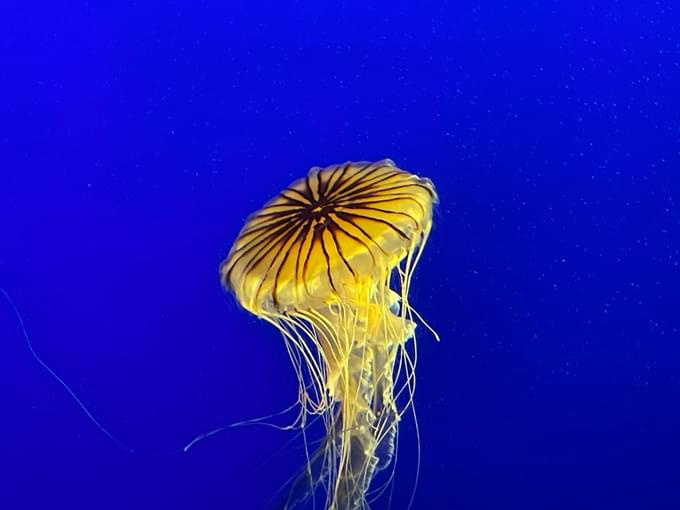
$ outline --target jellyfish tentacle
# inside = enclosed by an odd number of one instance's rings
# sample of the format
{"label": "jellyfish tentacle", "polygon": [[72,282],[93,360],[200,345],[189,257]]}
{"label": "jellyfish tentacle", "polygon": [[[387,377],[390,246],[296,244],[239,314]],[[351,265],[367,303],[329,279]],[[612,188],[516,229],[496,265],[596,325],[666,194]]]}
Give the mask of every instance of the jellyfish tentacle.
{"label": "jellyfish tentacle", "polygon": [[376,367],[383,366],[383,373],[379,374],[376,370],[376,380],[375,385],[376,391],[373,405],[374,411],[378,419],[377,442],[375,454],[378,459],[376,470],[381,471],[390,465],[394,456],[396,435],[399,421],[399,416],[393,394],[394,385],[392,376],[394,361],[394,350],[382,352],[376,352]]}
{"label": "jellyfish tentacle", "polygon": [[327,455],[328,453],[327,438],[322,445],[318,447],[314,454],[309,458],[307,463],[298,475],[294,479],[291,483],[286,499],[279,507],[280,510],[292,510],[299,508],[312,498],[317,487],[327,475],[328,469]]}
{"label": "jellyfish tentacle", "polygon": [[376,417],[371,405],[375,390],[373,382],[372,352],[366,353],[364,349],[358,347],[358,352],[353,352],[351,356],[360,367],[349,375],[347,387],[352,393],[356,392],[357,398],[346,398],[341,404],[343,416],[342,447],[343,452],[336,487],[335,500],[337,509],[355,510],[362,507],[367,490],[378,462],[378,458],[374,454],[376,447],[374,432]]}

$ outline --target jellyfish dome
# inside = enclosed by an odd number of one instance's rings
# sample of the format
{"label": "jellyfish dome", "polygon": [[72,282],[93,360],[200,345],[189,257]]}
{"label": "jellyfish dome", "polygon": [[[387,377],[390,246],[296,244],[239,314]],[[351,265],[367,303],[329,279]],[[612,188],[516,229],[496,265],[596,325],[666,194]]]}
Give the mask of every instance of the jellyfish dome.
{"label": "jellyfish dome", "polygon": [[290,185],[248,218],[220,269],[222,283],[246,310],[271,323],[281,332],[299,380],[299,426],[304,428],[310,415],[322,416],[327,436],[315,452],[308,455],[307,464],[292,483],[283,508],[296,508],[323,490],[326,508],[341,510],[367,508],[370,485],[376,473],[392,465],[399,420],[412,404],[416,360],[415,321],[421,318],[409,304],[408,296],[412,275],[431,230],[433,205],[438,201],[432,182],[400,169],[390,159],[373,163],[353,162],[311,169],[307,176]]}

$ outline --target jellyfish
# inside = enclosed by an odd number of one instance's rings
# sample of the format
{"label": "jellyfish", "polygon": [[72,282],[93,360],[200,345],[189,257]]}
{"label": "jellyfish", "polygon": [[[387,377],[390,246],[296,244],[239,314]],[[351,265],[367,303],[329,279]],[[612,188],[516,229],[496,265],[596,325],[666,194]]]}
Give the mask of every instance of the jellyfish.
{"label": "jellyfish", "polygon": [[392,465],[399,422],[413,402],[416,360],[415,329],[417,320],[429,327],[409,304],[409,289],[414,271],[431,230],[433,205],[438,201],[432,181],[399,169],[391,159],[374,162],[349,162],[323,168],[315,167],[249,217],[220,268],[221,282],[245,309],[280,330],[299,382],[297,423],[303,430],[310,417],[317,416],[323,420],[325,437],[314,453],[307,449],[307,463],[292,483],[282,508],[298,508],[323,487],[326,509],[353,510],[369,507],[369,486],[377,473]]}

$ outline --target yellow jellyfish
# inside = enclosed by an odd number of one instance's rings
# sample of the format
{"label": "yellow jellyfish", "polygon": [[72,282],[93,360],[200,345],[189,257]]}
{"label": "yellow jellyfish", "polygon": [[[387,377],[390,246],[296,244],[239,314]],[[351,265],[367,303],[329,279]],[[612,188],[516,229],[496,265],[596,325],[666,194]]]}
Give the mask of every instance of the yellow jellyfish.
{"label": "yellow jellyfish", "polygon": [[282,334],[299,381],[300,413],[296,423],[303,428],[311,414],[322,416],[327,436],[315,453],[307,455],[307,466],[291,486],[285,508],[294,508],[323,487],[327,509],[348,510],[367,508],[369,487],[375,474],[392,463],[399,420],[412,403],[415,386],[415,318],[421,318],[408,303],[410,281],[431,229],[433,204],[438,200],[432,181],[401,170],[390,159],[373,163],[353,162],[311,169],[305,178],[299,179],[249,217],[220,268],[221,282],[246,310],[274,325]]}

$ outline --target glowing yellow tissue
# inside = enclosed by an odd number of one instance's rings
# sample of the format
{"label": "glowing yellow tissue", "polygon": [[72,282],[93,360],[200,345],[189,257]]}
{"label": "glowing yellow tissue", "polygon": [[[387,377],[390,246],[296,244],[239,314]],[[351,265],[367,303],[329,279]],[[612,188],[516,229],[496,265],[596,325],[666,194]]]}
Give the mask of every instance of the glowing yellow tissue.
{"label": "glowing yellow tissue", "polygon": [[407,350],[407,341],[414,336],[416,312],[409,306],[408,296],[412,275],[431,230],[433,205],[438,201],[432,182],[397,168],[391,160],[375,162],[354,162],[313,169],[249,217],[220,269],[222,283],[248,311],[274,325],[282,334],[299,380],[299,426],[304,428],[309,415],[320,415],[325,423],[326,439],[308,459],[307,466],[291,486],[284,508],[293,508],[312,496],[317,488],[324,487],[327,509],[348,510],[368,508],[367,495],[374,475],[391,464],[399,420],[411,404],[415,387],[415,338]]}

